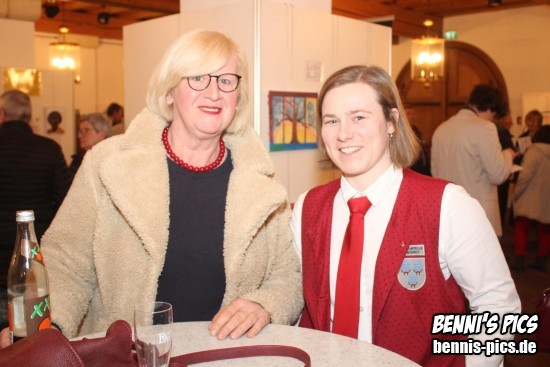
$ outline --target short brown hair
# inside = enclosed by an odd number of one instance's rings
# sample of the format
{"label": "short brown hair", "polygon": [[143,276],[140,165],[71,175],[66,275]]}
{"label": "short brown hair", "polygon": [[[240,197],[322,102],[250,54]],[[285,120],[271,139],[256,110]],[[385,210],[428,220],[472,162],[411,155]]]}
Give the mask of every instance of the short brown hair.
{"label": "short brown hair", "polygon": [[543,116],[541,112],[539,110],[535,109],[530,111],[526,114],[525,120],[534,120],[537,124],[538,127],[541,127],[542,125],[543,120]]}
{"label": "short brown hair", "polygon": [[499,89],[489,84],[476,84],[471,92],[466,105],[470,107],[475,107],[479,112],[492,111],[497,119],[504,117],[509,111],[509,104],[507,100]]}

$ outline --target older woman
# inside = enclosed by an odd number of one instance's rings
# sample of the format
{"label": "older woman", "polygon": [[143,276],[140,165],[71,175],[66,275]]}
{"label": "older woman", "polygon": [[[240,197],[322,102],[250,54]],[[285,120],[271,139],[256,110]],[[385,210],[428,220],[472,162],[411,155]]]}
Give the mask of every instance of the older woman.
{"label": "older woman", "polygon": [[178,38],[165,53],[151,77],[147,94],[147,106],[131,123],[125,133],[106,140],[87,153],[63,206],[42,241],[42,250],[49,272],[53,322],[69,337],[104,330],[116,319],[132,320],[133,306],[139,302],[159,300],[173,303],[175,321],[213,320],[209,325],[210,334],[220,339],[256,335],[268,322],[290,324],[296,321],[303,306],[299,261],[292,247],[292,236],[288,225],[290,214],[286,191],[273,177],[274,169],[268,154],[249,123],[247,74],[244,55],[233,41],[221,33],[201,30],[188,33]]}
{"label": "older woman", "polygon": [[[390,76],[380,67],[353,66],[337,71],[327,79],[319,95],[318,114],[323,149],[332,161],[344,173],[342,178],[315,188],[300,196],[294,208],[292,223],[296,248],[302,258],[305,306],[300,325],[341,334],[370,342],[396,352],[423,366],[465,366],[464,355],[438,354],[432,348],[432,339],[465,341],[468,335],[431,334],[434,314],[464,314],[464,296],[468,299],[471,311],[480,314],[486,311],[501,314],[519,312],[520,301],[496,236],[481,206],[459,186],[413,172],[406,168],[414,162],[419,150],[418,142],[407,120],[396,88]],[[486,366],[498,366],[503,356],[483,360]],[[472,336],[482,340],[490,337],[482,334]],[[473,360],[484,356],[469,355],[465,359]]]}
{"label": "older woman", "polygon": [[544,125],[539,128],[533,139],[533,144],[526,152],[514,192],[514,249],[515,261],[512,265],[512,269],[521,272],[525,270],[525,257],[528,251],[528,245],[531,229],[535,225],[537,237],[536,261],[529,266],[544,273],[547,269],[546,261],[550,253],[550,210],[547,199],[550,186],[550,125]]}
{"label": "older woman", "polygon": [[85,153],[93,147],[93,146],[107,138],[112,136],[111,122],[103,113],[91,113],[80,117],[77,135],[79,142],[79,151],[72,156],[72,160],[69,168],[73,176],[75,175],[82,162]]}

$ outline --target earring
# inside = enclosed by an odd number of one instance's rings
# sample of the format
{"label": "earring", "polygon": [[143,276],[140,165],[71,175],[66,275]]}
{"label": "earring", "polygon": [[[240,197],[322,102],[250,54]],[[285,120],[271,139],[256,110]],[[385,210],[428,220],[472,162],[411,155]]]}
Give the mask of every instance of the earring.
{"label": "earring", "polygon": [[393,139],[394,135],[394,133],[389,133],[388,135],[390,140]]}

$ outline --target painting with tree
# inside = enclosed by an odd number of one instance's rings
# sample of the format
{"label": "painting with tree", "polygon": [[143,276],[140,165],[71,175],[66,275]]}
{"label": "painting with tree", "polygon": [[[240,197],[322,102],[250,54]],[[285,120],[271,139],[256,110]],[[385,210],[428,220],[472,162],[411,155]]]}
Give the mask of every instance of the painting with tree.
{"label": "painting with tree", "polygon": [[317,149],[316,124],[317,93],[283,92],[271,91],[268,96],[269,108],[270,128],[269,132],[270,140],[270,151],[276,151],[306,149]]}

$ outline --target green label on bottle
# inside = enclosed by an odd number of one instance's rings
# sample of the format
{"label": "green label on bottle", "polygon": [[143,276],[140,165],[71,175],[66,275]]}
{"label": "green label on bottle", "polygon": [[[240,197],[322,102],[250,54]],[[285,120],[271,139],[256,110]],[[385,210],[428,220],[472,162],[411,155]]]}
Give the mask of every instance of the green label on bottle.
{"label": "green label on bottle", "polygon": [[35,260],[41,264],[44,265],[43,258],[42,253],[41,255],[40,247],[38,243],[27,240],[22,240],[21,247],[21,255],[28,258]]}
{"label": "green label on bottle", "polygon": [[26,327],[28,336],[38,331],[51,327],[50,311],[49,294],[43,297],[31,298],[24,298],[24,308]]}

